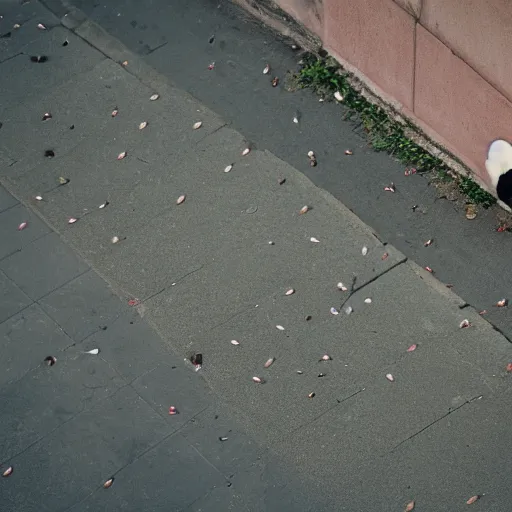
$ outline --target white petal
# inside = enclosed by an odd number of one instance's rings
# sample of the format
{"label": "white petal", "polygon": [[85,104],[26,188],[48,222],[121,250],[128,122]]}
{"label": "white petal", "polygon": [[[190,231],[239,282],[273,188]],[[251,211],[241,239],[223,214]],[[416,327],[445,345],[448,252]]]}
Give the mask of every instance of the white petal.
{"label": "white petal", "polygon": [[70,218],[69,217],[68,224],[72,224],[76,223],[78,219],[76,218],[72,218],[74,217]]}
{"label": "white petal", "polygon": [[372,303],[372,299],[371,298],[367,298],[363,301],[367,304],[371,304]]}
{"label": "white petal", "polygon": [[334,94],[335,99],[340,102],[341,102],[345,99],[344,98],[339,91],[336,91]]}
{"label": "white petal", "polygon": [[46,30],[46,26],[44,24],[40,23],[37,25],[37,29],[38,28],[41,30]]}
{"label": "white petal", "polygon": [[185,195],[180,195],[176,202],[179,205],[183,203],[185,201],[186,197]]}
{"label": "white petal", "polygon": [[39,201],[42,201],[43,200],[42,196],[38,196],[40,195],[36,196],[35,195],[35,199]]}
{"label": "white petal", "polygon": [[237,340],[231,340],[231,344],[236,346],[240,344]]}
{"label": "white petal", "polygon": [[361,251],[363,256],[366,256],[368,253],[368,249],[365,245],[362,249],[362,251]]}
{"label": "white petal", "polygon": [[276,328],[279,330],[283,331],[286,329],[281,325],[276,325]]}
{"label": "white petal", "polygon": [[226,166],[224,170],[225,173],[227,173],[231,171],[233,167],[233,165],[231,164],[227,166]]}
{"label": "white petal", "polygon": [[140,123],[138,128],[140,129],[138,130],[142,130],[146,127],[148,123],[145,121]]}
{"label": "white petal", "polygon": [[115,244],[119,242],[120,241],[119,237],[115,236],[114,236],[111,241],[112,241],[113,244]]}
{"label": "white petal", "polygon": [[315,154],[311,149],[308,153],[308,157],[310,158],[314,158],[315,156]]}
{"label": "white petal", "polygon": [[84,352],[87,354],[96,355],[99,353],[99,349],[97,348],[93,349],[89,351]]}
{"label": "white petal", "polygon": [[353,312],[353,308],[350,306],[349,306],[345,309],[345,313],[348,315],[349,315]]}
{"label": "white petal", "polygon": [[318,243],[320,242],[317,238],[313,237],[312,238],[311,236],[310,241],[314,243]]}
{"label": "white petal", "polygon": [[270,71],[270,66],[268,63],[263,70],[263,74],[268,74]]}
{"label": "white petal", "polygon": [[342,291],[346,291],[349,289],[341,282],[340,282],[337,284],[337,288]]}
{"label": "white petal", "polygon": [[154,94],[150,97],[150,101],[157,101],[155,100],[159,99],[159,95],[158,94]]}
{"label": "white petal", "polygon": [[256,383],[262,383],[262,379],[258,377],[257,378],[256,376],[251,379]]}
{"label": "white petal", "polygon": [[245,156],[249,154],[250,152],[250,148],[247,148],[242,151],[242,156]]}
{"label": "white petal", "polygon": [[267,368],[271,366],[275,360],[274,358],[271,358],[269,359],[265,362],[264,367]]}
{"label": "white petal", "polygon": [[387,374],[386,375],[386,379],[390,381],[391,382],[393,382],[395,380],[393,375],[389,373]]}
{"label": "white petal", "polygon": [[294,289],[290,289],[286,291],[285,294],[287,296],[289,296],[295,293],[295,290]]}
{"label": "white petal", "polygon": [[197,121],[199,122],[194,123],[193,128],[195,130],[199,129],[202,125],[202,121]]}
{"label": "white petal", "polygon": [[336,308],[332,307],[330,309],[330,313],[334,315],[338,315],[339,313],[339,312]]}

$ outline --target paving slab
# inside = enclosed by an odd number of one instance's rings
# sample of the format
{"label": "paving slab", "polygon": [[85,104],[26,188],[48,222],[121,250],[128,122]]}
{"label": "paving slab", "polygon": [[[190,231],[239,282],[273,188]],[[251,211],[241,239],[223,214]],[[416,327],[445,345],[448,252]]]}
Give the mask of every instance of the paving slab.
{"label": "paving slab", "polygon": [[214,488],[227,484],[223,476],[196,450],[178,433],[165,439],[121,471],[113,486],[106,493],[104,489],[98,490],[82,504],[73,508],[73,512],[120,510],[121,511],[144,510],[150,509],[154,511],[184,510],[200,496],[206,494]]}
{"label": "paving slab", "polygon": [[59,236],[53,232],[38,239],[18,252],[0,261],[0,269],[12,280],[30,297],[34,300],[39,299],[61,286],[74,279],[88,270],[88,266],[73,253],[70,248],[60,241]]}
{"label": "paving slab", "polygon": [[[96,402],[107,398],[126,383],[109,364],[101,358],[89,355],[64,353],[54,347],[47,347],[46,356],[40,357],[38,362],[33,361],[34,367],[18,380],[9,384],[3,384],[0,394],[0,403],[3,409],[10,412],[0,416],[0,449],[4,461],[11,459],[45,437],[60,426],[70,421],[84,411],[94,406]],[[58,360],[53,366],[49,366],[42,360],[49,355],[55,356]],[[36,354],[41,351],[37,346],[33,348]]]}
{"label": "paving slab", "polygon": [[[105,400],[97,401],[93,407],[76,416],[46,437],[8,462],[16,468],[9,480],[3,482],[2,496],[9,502],[22,501],[24,496],[37,503],[44,495],[44,505],[49,511],[62,512],[86,498],[96,490],[102,488],[103,483],[122,468],[132,463],[150,448],[156,445],[167,435],[168,426],[131,388],[125,387]],[[28,503],[25,507],[26,512],[40,510],[39,505],[32,507]],[[161,470],[157,472],[167,479],[165,471]],[[155,474],[151,474],[151,478],[155,478]],[[71,453],[69,446],[73,446]],[[134,489],[133,483],[129,486]]]}
{"label": "paving slab", "polygon": [[0,324],[17,313],[29,306],[33,301],[4,274],[0,272]]}
{"label": "paving slab", "polygon": [[92,334],[111,325],[126,307],[100,277],[92,271],[88,271],[43,298],[38,302],[48,315],[65,330],[68,335],[77,343]]}
{"label": "paving slab", "polygon": [[49,355],[55,355],[70,345],[72,341],[64,331],[36,304],[32,304],[19,313],[0,324],[1,345],[4,356],[4,364],[0,382],[4,385],[18,380],[42,363],[43,359]]}
{"label": "paving slab", "polygon": [[[31,243],[39,239],[50,232],[49,227],[31,210],[20,204],[18,204],[0,213],[0,235],[2,242],[0,249],[0,260],[21,251],[25,247]],[[26,227],[20,231],[18,228],[24,222],[28,223]]]}

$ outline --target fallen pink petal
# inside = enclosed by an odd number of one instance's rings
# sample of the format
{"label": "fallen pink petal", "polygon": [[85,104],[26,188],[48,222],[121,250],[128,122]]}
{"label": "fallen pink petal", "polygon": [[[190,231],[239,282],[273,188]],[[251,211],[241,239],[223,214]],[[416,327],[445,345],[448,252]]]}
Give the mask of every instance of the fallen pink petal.
{"label": "fallen pink petal", "polygon": [[127,152],[125,151],[122,152],[118,154],[120,155],[117,156],[117,160],[121,160],[125,158],[127,156]]}
{"label": "fallen pink petal", "polygon": [[186,197],[185,195],[180,195],[182,196],[179,196],[176,202],[177,205],[179,205],[183,203],[185,201]]}
{"label": "fallen pink petal", "polygon": [[260,378],[256,376],[252,378],[253,382],[258,383],[263,383],[263,380]]}
{"label": "fallen pink petal", "polygon": [[42,30],[46,30],[47,28],[44,24],[40,23],[37,26],[38,29]]}
{"label": "fallen pink petal", "polygon": [[392,374],[388,373],[387,375],[386,373],[386,379],[391,382],[394,382],[395,380],[394,376]]}
{"label": "fallen pink petal", "polygon": [[414,344],[410,346],[407,350],[407,352],[412,352],[416,350],[417,346],[417,344]]}
{"label": "fallen pink petal", "polygon": [[471,326],[471,324],[468,319],[465,319],[461,321],[459,325],[459,328],[466,328]]}
{"label": "fallen pink petal", "polygon": [[28,223],[26,222],[21,222],[23,223],[19,224],[18,229],[17,227],[18,231],[21,231],[27,227]]}
{"label": "fallen pink petal", "polygon": [[169,415],[175,415],[177,414],[177,410],[175,406],[170,406],[169,411]]}
{"label": "fallen pink petal", "polygon": [[68,224],[73,224],[77,222],[79,220],[76,218],[72,217],[68,219]]}
{"label": "fallen pink petal", "polygon": [[271,358],[269,359],[265,362],[264,367],[267,368],[271,366],[275,360],[275,358]]}

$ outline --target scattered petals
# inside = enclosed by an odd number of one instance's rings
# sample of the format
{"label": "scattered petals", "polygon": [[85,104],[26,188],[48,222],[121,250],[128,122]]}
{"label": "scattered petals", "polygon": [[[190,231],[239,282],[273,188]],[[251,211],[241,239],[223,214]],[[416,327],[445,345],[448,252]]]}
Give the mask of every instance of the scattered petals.
{"label": "scattered petals", "polygon": [[85,352],[84,353],[88,354],[95,355],[99,354],[99,350],[100,349],[96,348]]}
{"label": "scattered petals", "polygon": [[337,284],[337,288],[342,291],[346,291],[349,289],[341,282],[340,282]]}
{"label": "scattered petals", "polygon": [[230,165],[226,166],[224,170],[224,173],[227,173],[231,171],[233,167],[233,166],[231,163]]}
{"label": "scattered petals", "polygon": [[353,155],[353,151],[351,150],[345,150],[345,155],[349,156]]}
{"label": "scattered petals", "polygon": [[169,409],[169,415],[176,415],[178,413],[176,407],[174,406],[170,406]]}
{"label": "scattered petals", "polygon": [[365,246],[364,245],[361,251],[362,255],[365,256],[368,254],[368,248]]}
{"label": "scattered petals", "polygon": [[433,240],[434,239],[430,239],[428,240],[424,243],[424,247],[429,247],[431,244],[432,246]]}
{"label": "scattered petals", "polygon": [[213,70],[215,67],[215,63],[214,61],[212,62],[208,65],[208,70]]}
{"label": "scattered petals", "polygon": [[341,102],[345,99],[344,98],[340,92],[338,91],[337,90],[334,94],[335,99],[340,102]]}
{"label": "scattered petals", "polygon": [[268,63],[264,68],[263,70],[263,74],[268,74],[270,71],[270,66]]}
{"label": "scattered petals", "polygon": [[384,191],[388,191],[394,193],[396,191],[394,183],[391,183],[391,184],[385,187],[384,186]]}
{"label": "scattered petals", "polygon": [[109,203],[108,201],[103,202],[105,203],[100,204],[98,208],[101,209],[103,209],[110,204]]}
{"label": "scattered petals", "polygon": [[242,156],[245,156],[249,154],[250,152],[250,148],[246,147],[248,148],[245,148],[242,152]]}
{"label": "scattered petals", "polygon": [[283,331],[286,329],[281,325],[276,325],[276,328],[279,330]]}
{"label": "scattered petals", "polygon": [[26,228],[28,224],[27,222],[23,222],[17,227],[18,231],[20,231]]}
{"label": "scattered petals", "polygon": [[185,200],[186,199],[186,195],[180,195],[177,200],[176,203],[178,205],[182,204]]}
{"label": "scattered petals", "polygon": [[273,87],[277,87],[279,83],[279,78],[277,77],[275,77],[273,78],[271,83]]}
{"label": "scattered petals", "polygon": [[111,487],[114,481],[114,478],[111,478],[107,480],[103,485],[104,488],[107,489]]}
{"label": "scattered petals", "polygon": [[299,214],[303,214],[307,213],[310,209],[309,206],[306,205],[304,206],[300,209]]}
{"label": "scattered petals", "polygon": [[127,152],[125,151],[121,152],[117,157],[117,160],[121,160],[125,158],[127,156]]}
{"label": "scattered petals", "polygon": [[381,256],[381,260],[383,260],[383,261],[387,259],[389,256],[390,255],[386,252]]}
{"label": "scattered petals", "polygon": [[44,24],[40,23],[37,26],[38,29],[42,30],[46,30],[47,28]]}
{"label": "scattered petals", "polygon": [[121,63],[123,67],[124,65],[124,67],[128,66],[128,61],[126,60]]}
{"label": "scattered petals", "polygon": [[393,375],[389,373],[387,374],[386,375],[386,379],[391,382],[395,382],[393,381],[395,380]]}
{"label": "scattered petals", "polygon": [[45,121],[52,118],[52,114],[49,112],[47,112],[43,115],[42,120],[43,121]]}
{"label": "scattered petals", "polygon": [[405,177],[406,176],[409,176],[415,174],[416,174],[417,170],[414,168],[406,168],[404,172]]}
{"label": "scattered petals", "polygon": [[76,218],[71,217],[71,218],[68,219],[68,224],[72,224],[76,223],[78,219]]}
{"label": "scattered petals", "polygon": [[150,101],[155,101],[159,99],[159,94],[152,94],[154,95],[150,96]]}
{"label": "scattered petals", "polygon": [[267,368],[271,366],[275,360],[275,358],[271,358],[269,359],[265,362],[264,367]]}
{"label": "scattered petals", "polygon": [[498,301],[496,304],[497,307],[507,307],[508,305],[508,299],[504,298],[504,299]]}
{"label": "scattered petals", "polygon": [[57,361],[57,359],[53,356],[47,356],[44,360],[44,361],[47,365],[48,366],[53,366]]}
{"label": "scattered petals", "polygon": [[313,237],[312,238],[311,236],[310,241],[314,243],[318,243],[320,242],[317,238]]}
{"label": "scattered petals", "polygon": [[363,301],[367,304],[371,304],[372,303],[372,299],[371,298],[367,298]]}
{"label": "scattered petals", "polygon": [[403,512],[412,512],[414,510],[415,506],[415,500],[408,502],[405,508],[405,511]]}
{"label": "scattered petals", "polygon": [[412,352],[416,350],[417,346],[417,344],[414,344],[410,346],[407,350],[407,352]]}
{"label": "scattered petals", "polygon": [[202,125],[203,124],[202,121],[197,121],[199,122],[194,123],[193,128],[195,130],[199,129]]}
{"label": "scattered petals", "polygon": [[468,319],[464,319],[464,320],[460,322],[459,327],[460,328],[466,328],[471,326],[471,324]]}
{"label": "scattered petals", "polygon": [[338,315],[339,313],[339,312],[336,308],[332,307],[330,309],[330,313],[333,315]]}
{"label": "scattered petals", "polygon": [[2,477],[9,477],[13,472],[13,468],[14,467],[10,466],[4,470],[2,474]]}
{"label": "scattered petals", "polygon": [[473,504],[481,497],[478,495],[474,495],[476,496],[473,496],[466,501],[466,504],[469,505]]}
{"label": "scattered petals", "polygon": [[260,378],[256,376],[252,378],[253,382],[258,383],[263,383],[263,380]]}
{"label": "scattered petals", "polygon": [[241,344],[236,340],[231,340],[231,344],[237,346]]}
{"label": "scattered petals", "polygon": [[349,315],[353,312],[353,308],[350,306],[349,306],[345,309],[345,313],[348,315]]}
{"label": "scattered petals", "polygon": [[139,130],[142,130],[147,127],[148,123],[145,121],[143,122],[141,122],[138,127]]}
{"label": "scattered petals", "polygon": [[290,289],[286,291],[285,294],[287,296],[289,296],[295,293],[295,290],[294,289]]}
{"label": "scattered petals", "polygon": [[433,271],[430,267],[426,266],[424,267],[427,272],[432,273],[433,273]]}

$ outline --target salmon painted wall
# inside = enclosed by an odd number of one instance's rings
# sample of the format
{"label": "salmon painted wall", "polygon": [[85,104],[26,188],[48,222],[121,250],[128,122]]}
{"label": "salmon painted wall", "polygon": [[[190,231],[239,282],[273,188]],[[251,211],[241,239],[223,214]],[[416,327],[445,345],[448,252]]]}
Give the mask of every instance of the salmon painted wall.
{"label": "salmon painted wall", "polygon": [[416,122],[427,134],[440,143],[472,169],[476,177],[494,191],[493,181],[488,174],[485,163],[490,144],[498,138],[512,142],[512,30],[512,5],[509,0],[354,0],[274,0],[281,8],[321,38],[325,48],[344,65],[370,85],[372,89]]}

